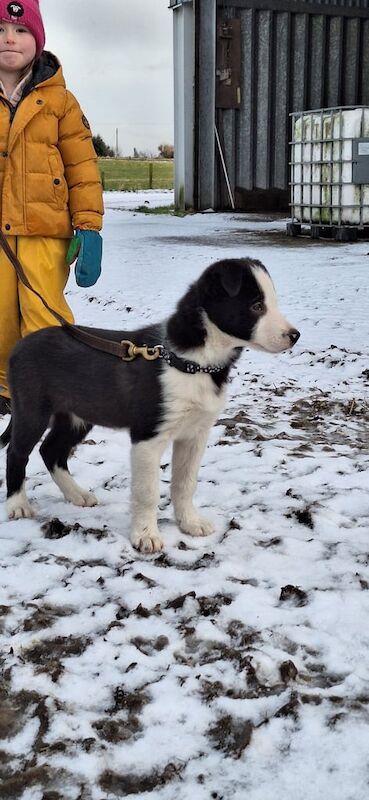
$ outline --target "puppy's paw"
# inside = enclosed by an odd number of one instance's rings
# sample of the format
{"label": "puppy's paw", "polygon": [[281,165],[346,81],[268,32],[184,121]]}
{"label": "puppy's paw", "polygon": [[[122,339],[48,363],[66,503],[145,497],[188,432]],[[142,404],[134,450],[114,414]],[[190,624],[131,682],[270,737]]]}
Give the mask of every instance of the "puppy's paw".
{"label": "puppy's paw", "polygon": [[92,507],[98,505],[98,500],[95,495],[91,492],[83,490],[78,487],[78,489],[74,489],[65,493],[64,494],[66,500],[70,502],[74,505],[81,507]]}
{"label": "puppy's paw", "polygon": [[7,513],[9,520],[30,519],[34,516],[32,508],[24,492],[19,492],[8,498],[6,506],[7,508]]}
{"label": "puppy's paw", "polygon": [[81,493],[83,499],[83,503],[81,504],[85,507],[93,507],[99,504],[99,502],[96,496],[93,492],[89,491],[84,491],[84,489]]}
{"label": "puppy's paw", "polygon": [[68,470],[60,467],[55,466],[51,474],[56,484],[64,496],[66,501],[80,507],[92,507],[99,504],[95,495],[91,492],[84,489],[79,486],[70,474]]}
{"label": "puppy's paw", "polygon": [[180,528],[183,532],[195,537],[200,537],[207,536],[214,533],[215,529],[211,521],[193,512],[187,514],[183,514],[177,521]]}
{"label": "puppy's paw", "polygon": [[145,530],[134,531],[131,536],[131,540],[133,547],[142,553],[146,554],[150,554],[162,551],[163,547],[163,543],[159,535],[159,531],[151,531],[148,529],[143,529]]}

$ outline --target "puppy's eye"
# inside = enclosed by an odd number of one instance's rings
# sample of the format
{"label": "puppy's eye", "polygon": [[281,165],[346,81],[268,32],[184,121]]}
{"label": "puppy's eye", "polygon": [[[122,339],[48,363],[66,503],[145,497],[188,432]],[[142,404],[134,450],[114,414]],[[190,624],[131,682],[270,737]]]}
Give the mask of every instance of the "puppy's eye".
{"label": "puppy's eye", "polygon": [[251,307],[252,311],[253,311],[256,313],[262,313],[264,309],[263,303],[261,302],[255,302]]}

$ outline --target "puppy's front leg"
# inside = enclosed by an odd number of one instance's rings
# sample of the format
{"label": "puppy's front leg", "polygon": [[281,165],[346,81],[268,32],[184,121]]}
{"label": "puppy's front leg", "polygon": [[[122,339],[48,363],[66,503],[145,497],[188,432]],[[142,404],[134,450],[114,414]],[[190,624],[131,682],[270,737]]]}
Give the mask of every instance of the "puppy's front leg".
{"label": "puppy's front leg", "polygon": [[166,440],[155,438],[148,441],[140,442],[132,446],[131,457],[131,503],[132,525],[131,541],[134,547],[145,553],[159,552],[163,546],[157,524],[157,510],[160,497],[159,476],[161,456],[167,444]]}
{"label": "puppy's front leg", "polygon": [[193,536],[205,536],[214,532],[214,527],[210,521],[199,515],[192,502],[197,483],[197,477],[201,459],[208,437],[209,427],[203,432],[199,433],[197,437],[175,441],[173,445],[172,468],[172,498],[177,522],[182,531]]}

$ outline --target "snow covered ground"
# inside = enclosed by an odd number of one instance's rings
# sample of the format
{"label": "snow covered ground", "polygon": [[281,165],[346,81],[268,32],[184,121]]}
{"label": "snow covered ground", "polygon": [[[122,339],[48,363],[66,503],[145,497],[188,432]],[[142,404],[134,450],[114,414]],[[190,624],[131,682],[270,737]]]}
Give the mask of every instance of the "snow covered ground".
{"label": "snow covered ground", "polygon": [[97,286],[85,291],[70,281],[67,295],[79,322],[104,327],[129,328],[167,315],[190,282],[211,262],[223,257],[252,256],[261,259],[272,273],[284,314],[302,333],[293,352],[275,356],[245,351],[233,371],[227,407],[210,436],[199,478],[197,503],[216,522],[217,533],[200,541],[181,534],[174,524],[169,493],[169,453],[163,459],[159,522],[167,545],[163,554],[143,558],[129,545],[129,441],[126,433],[95,428],[70,462],[79,483],[96,491],[100,506],[81,510],[66,503],[47,474],[36,450],[28,467],[28,491],[38,513],[33,521],[7,522],[4,507],[5,453],[0,454],[0,753],[1,797],[28,800],[102,800],[137,796],[156,800],[367,800],[369,789],[368,721],[369,717],[369,474],[368,470],[369,298],[369,243],[346,245],[285,238],[285,221],[240,215],[146,216],[131,209],[172,203],[172,193],[107,194],[103,275]]}

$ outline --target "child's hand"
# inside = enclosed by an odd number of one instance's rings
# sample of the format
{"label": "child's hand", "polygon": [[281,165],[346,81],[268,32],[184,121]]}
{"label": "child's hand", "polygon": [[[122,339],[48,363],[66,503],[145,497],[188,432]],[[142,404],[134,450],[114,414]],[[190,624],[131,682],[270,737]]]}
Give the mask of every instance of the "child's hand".
{"label": "child's hand", "polygon": [[68,250],[66,260],[69,265],[77,258],[75,269],[75,277],[78,286],[87,287],[94,285],[98,279],[101,273],[102,247],[102,239],[98,231],[92,230],[82,230],[77,228]]}

